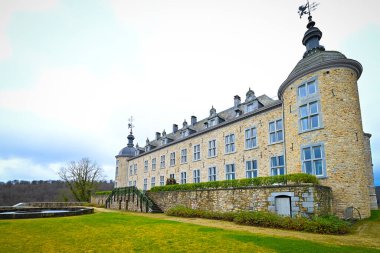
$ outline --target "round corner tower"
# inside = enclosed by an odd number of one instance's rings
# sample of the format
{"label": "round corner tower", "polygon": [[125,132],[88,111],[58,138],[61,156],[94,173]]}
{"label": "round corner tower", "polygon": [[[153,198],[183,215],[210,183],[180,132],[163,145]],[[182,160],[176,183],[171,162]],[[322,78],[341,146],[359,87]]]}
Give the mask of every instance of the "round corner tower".
{"label": "round corner tower", "polygon": [[307,47],[303,57],[279,88],[278,95],[283,104],[283,115],[285,135],[284,145],[287,171],[289,174],[302,172],[316,175],[320,180],[321,184],[332,188],[333,198],[333,212],[342,218],[347,210],[359,210],[361,217],[370,217],[370,204],[368,174],[366,155],[365,136],[363,131],[357,83],[363,69],[359,62],[347,58],[338,51],[326,51],[319,43],[322,33],[310,18],[302,43]]}

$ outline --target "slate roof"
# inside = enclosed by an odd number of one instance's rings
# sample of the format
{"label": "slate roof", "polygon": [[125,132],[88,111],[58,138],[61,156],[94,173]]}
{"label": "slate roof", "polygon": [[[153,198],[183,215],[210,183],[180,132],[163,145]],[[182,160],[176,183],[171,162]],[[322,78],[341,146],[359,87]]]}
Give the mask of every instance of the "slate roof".
{"label": "slate roof", "polygon": [[[245,109],[242,109],[249,103],[253,102],[253,100],[246,102],[241,103],[238,107],[232,107],[216,114],[225,121],[216,125],[206,128],[204,123],[208,121],[210,117],[197,121],[193,126],[190,122],[187,127],[178,129],[175,133],[171,132],[171,133],[166,134],[166,137],[172,140],[167,144],[162,145],[161,141],[162,137],[157,140],[156,139],[149,142],[149,145],[156,146],[153,149],[137,156],[131,158],[131,160],[146,154],[156,151],[160,149],[188,139],[193,138],[193,137],[218,128],[238,121],[254,115],[271,109],[278,106],[281,106],[282,102],[278,100],[274,100],[266,95],[263,95],[256,98],[260,104],[259,108],[250,112],[245,112]],[[181,132],[187,128],[191,129],[195,132],[186,137],[181,137]],[[236,109],[239,108],[244,112],[240,116],[236,116]]]}

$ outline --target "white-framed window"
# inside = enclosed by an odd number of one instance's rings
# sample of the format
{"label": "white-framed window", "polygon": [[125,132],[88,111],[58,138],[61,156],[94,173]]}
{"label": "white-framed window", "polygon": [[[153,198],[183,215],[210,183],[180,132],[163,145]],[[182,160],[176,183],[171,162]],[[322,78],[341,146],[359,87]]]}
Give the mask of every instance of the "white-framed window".
{"label": "white-framed window", "polygon": [[274,176],[279,175],[283,175],[285,174],[284,165],[285,167],[284,160],[284,156],[282,155],[278,156],[271,157],[271,175]]}
{"label": "white-framed window", "polygon": [[325,159],[324,148],[323,144],[314,144],[316,145],[311,145],[303,147],[302,148],[302,168],[304,173],[315,175],[318,177],[321,177],[326,176],[325,163]]}
{"label": "white-framed window", "polygon": [[217,153],[216,152],[216,140],[212,140],[208,142],[208,157],[215,157]]}
{"label": "white-framed window", "polygon": [[193,183],[200,183],[200,170],[198,169],[194,170],[193,171]]}
{"label": "white-framed window", "polygon": [[255,108],[254,103],[250,103],[248,104],[247,105],[247,112],[250,112],[254,110]]}
{"label": "white-framed window", "polygon": [[155,187],[155,177],[152,177],[151,180],[151,188]]}
{"label": "white-framed window", "polygon": [[187,129],[181,132],[181,137],[183,138],[189,136],[189,130]]}
{"label": "white-framed window", "polygon": [[235,134],[230,134],[225,136],[225,153],[230,153],[235,152]]}
{"label": "white-framed window", "polygon": [[129,181],[128,184],[128,186],[132,186],[132,181]]}
{"label": "white-framed window", "polygon": [[257,147],[257,131],[256,127],[251,127],[253,128],[246,129],[245,132],[245,148],[247,149],[251,149],[255,147]]}
{"label": "white-framed window", "polygon": [[165,168],[165,155],[161,155],[160,160],[160,168]]}
{"label": "white-framed window", "polygon": [[169,178],[171,178],[175,179],[175,174],[173,173],[171,174],[169,174]]}
{"label": "white-framed window", "polygon": [[208,181],[216,181],[217,179],[217,170],[215,166],[211,167],[209,167],[208,170]]}
{"label": "white-framed window", "polygon": [[137,164],[134,164],[134,173],[136,176],[137,172]]}
{"label": "white-framed window", "polygon": [[115,177],[118,177],[119,169],[119,160],[116,160],[116,166]]}
{"label": "white-framed window", "polygon": [[298,89],[298,97],[302,99],[313,94],[316,94],[317,90],[316,80],[312,80],[299,86]]}
{"label": "white-framed window", "polygon": [[214,119],[209,120],[208,125],[210,127],[217,125],[218,122],[216,118],[212,118]]}
{"label": "white-framed window", "polygon": [[269,122],[269,140],[270,144],[283,141],[283,123],[282,119],[280,119],[275,121]]}
{"label": "white-framed window", "polygon": [[148,160],[145,160],[144,163],[144,172],[148,172]]}
{"label": "white-framed window", "polygon": [[187,163],[187,149],[182,149],[181,152],[181,162],[182,164]]}
{"label": "white-framed window", "polygon": [[246,161],[246,178],[254,178],[258,176],[257,160],[248,160],[250,161]]}
{"label": "white-framed window", "polygon": [[160,186],[164,186],[165,184],[165,177],[164,176],[160,176]]}
{"label": "white-framed window", "polygon": [[196,161],[200,160],[200,144],[196,144],[198,145],[194,145],[193,150],[194,151],[193,154],[193,160]]}
{"label": "white-framed window", "polygon": [[299,111],[300,129],[302,131],[306,131],[319,128],[321,127],[320,116],[319,102],[317,101],[313,101],[315,102],[308,103],[303,105],[299,107]]}
{"label": "white-framed window", "polygon": [[133,186],[136,187],[137,183],[135,179],[133,182]]}
{"label": "white-framed window", "polygon": [[231,180],[235,179],[235,164],[226,164],[225,169],[226,167],[226,180]]}
{"label": "white-framed window", "polygon": [[170,166],[175,166],[175,152],[171,152],[170,155]]}
{"label": "white-framed window", "polygon": [[148,182],[147,178],[144,178],[143,183],[144,181],[143,186],[143,190],[146,191],[147,189],[147,180]]}
{"label": "white-framed window", "polygon": [[133,165],[130,165],[129,170],[129,175],[133,175]]}
{"label": "white-framed window", "polygon": [[156,169],[156,158],[153,158],[152,161],[152,171],[155,171]]}
{"label": "white-framed window", "polygon": [[181,174],[181,182],[180,180],[181,184],[186,184],[187,180],[187,173],[185,172],[181,172],[180,176]]}

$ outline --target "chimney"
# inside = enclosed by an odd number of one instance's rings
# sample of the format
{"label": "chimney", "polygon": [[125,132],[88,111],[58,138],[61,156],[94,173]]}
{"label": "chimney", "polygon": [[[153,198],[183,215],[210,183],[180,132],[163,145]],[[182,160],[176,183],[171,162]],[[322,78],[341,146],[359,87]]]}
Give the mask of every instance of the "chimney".
{"label": "chimney", "polygon": [[173,124],[173,133],[176,133],[178,130],[178,125],[177,124]]}
{"label": "chimney", "polygon": [[235,108],[239,106],[241,102],[241,100],[240,96],[236,95],[234,97],[234,106]]}
{"label": "chimney", "polygon": [[197,122],[197,117],[195,116],[191,116],[191,125],[193,125],[194,126]]}
{"label": "chimney", "polygon": [[157,132],[156,133],[156,140],[159,140],[161,136],[161,133]]}

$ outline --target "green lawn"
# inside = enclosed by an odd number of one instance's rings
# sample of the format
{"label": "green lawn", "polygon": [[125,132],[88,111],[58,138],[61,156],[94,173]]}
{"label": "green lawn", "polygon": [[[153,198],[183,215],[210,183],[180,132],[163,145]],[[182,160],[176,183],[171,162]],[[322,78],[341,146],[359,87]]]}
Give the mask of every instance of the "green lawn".
{"label": "green lawn", "polygon": [[137,216],[130,213],[110,212],[101,212],[90,215],[69,217],[15,220],[0,220],[0,252],[335,252],[380,252],[380,250],[365,248],[366,247],[335,246],[304,240],[282,238],[259,235],[247,232],[242,232],[202,226],[167,220]]}

